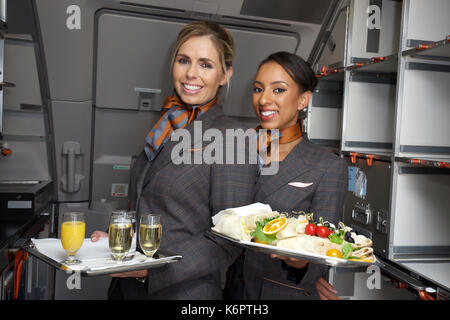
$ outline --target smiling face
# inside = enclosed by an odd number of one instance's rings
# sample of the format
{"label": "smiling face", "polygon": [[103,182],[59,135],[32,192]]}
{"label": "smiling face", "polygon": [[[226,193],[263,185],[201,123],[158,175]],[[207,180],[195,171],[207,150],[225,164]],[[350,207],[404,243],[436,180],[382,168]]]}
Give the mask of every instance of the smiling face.
{"label": "smiling face", "polygon": [[252,102],[254,110],[258,117],[262,128],[267,129],[282,129],[296,124],[298,117],[299,111],[307,106],[311,97],[311,92],[307,91],[303,93],[300,87],[279,64],[273,61],[269,61],[261,66],[257,73],[254,81]]}
{"label": "smiling face", "polygon": [[173,77],[175,89],[184,103],[191,105],[200,105],[206,103],[215,97],[220,86],[227,83],[227,78],[231,77],[231,68],[224,74],[218,51],[210,37],[211,36],[193,36],[184,42],[180,47],[175,57],[173,68]]}

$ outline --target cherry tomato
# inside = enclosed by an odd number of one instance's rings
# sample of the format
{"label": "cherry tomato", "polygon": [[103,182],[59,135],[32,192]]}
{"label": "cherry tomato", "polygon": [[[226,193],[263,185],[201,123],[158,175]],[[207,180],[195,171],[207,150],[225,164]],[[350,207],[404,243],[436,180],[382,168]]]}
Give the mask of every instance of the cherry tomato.
{"label": "cherry tomato", "polygon": [[330,233],[330,231],[327,227],[323,226],[319,226],[317,229],[317,236],[318,236],[322,238],[327,238]]}
{"label": "cherry tomato", "polygon": [[317,226],[312,223],[308,223],[305,227],[305,234],[313,236],[316,235],[317,231]]}

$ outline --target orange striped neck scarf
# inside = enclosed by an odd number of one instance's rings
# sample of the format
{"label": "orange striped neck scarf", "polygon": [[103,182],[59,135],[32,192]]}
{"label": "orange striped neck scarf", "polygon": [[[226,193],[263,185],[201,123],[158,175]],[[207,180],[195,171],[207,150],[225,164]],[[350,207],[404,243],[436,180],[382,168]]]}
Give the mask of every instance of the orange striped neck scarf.
{"label": "orange striped neck scarf", "polygon": [[167,97],[162,108],[162,116],[148,134],[145,139],[146,145],[144,148],[149,161],[153,161],[165,145],[170,139],[172,132],[180,128],[184,128],[201,114],[207,111],[217,103],[217,97],[202,105],[192,106],[194,105],[187,105],[179,98],[177,94],[170,95],[172,96]]}
{"label": "orange striped neck scarf", "polygon": [[264,166],[265,162],[261,154],[262,153],[266,155],[270,155],[271,143],[277,139],[279,144],[285,144],[290,143],[302,137],[302,120],[299,122],[289,127],[281,129],[271,130],[267,130],[264,134],[262,130],[261,132],[262,127],[260,125],[254,129],[257,131],[257,142],[258,160],[258,164],[260,169]]}

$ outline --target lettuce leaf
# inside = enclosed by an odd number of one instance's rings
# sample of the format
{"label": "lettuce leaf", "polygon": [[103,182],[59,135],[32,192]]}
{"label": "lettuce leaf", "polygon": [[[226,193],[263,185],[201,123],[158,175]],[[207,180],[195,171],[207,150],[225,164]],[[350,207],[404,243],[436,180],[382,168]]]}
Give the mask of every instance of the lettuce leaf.
{"label": "lettuce leaf", "polygon": [[344,240],[342,239],[338,233],[333,233],[328,236],[328,237],[331,242],[337,244],[342,244]]}
{"label": "lettuce leaf", "polygon": [[352,244],[348,243],[345,243],[342,248],[343,258],[345,259],[349,259],[353,252],[353,248]]}

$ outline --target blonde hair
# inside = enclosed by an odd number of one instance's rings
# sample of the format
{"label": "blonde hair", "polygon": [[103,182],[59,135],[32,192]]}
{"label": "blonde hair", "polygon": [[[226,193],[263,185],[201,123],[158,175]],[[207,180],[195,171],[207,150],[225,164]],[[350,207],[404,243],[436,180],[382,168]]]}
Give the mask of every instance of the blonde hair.
{"label": "blonde hair", "polygon": [[215,22],[205,21],[196,21],[185,26],[179,33],[174,45],[171,62],[171,67],[173,67],[174,63],[180,47],[190,38],[196,36],[210,36],[217,50],[218,51],[223,73],[226,74],[226,71],[232,66],[232,62],[234,58],[234,41],[230,33],[225,29]]}

